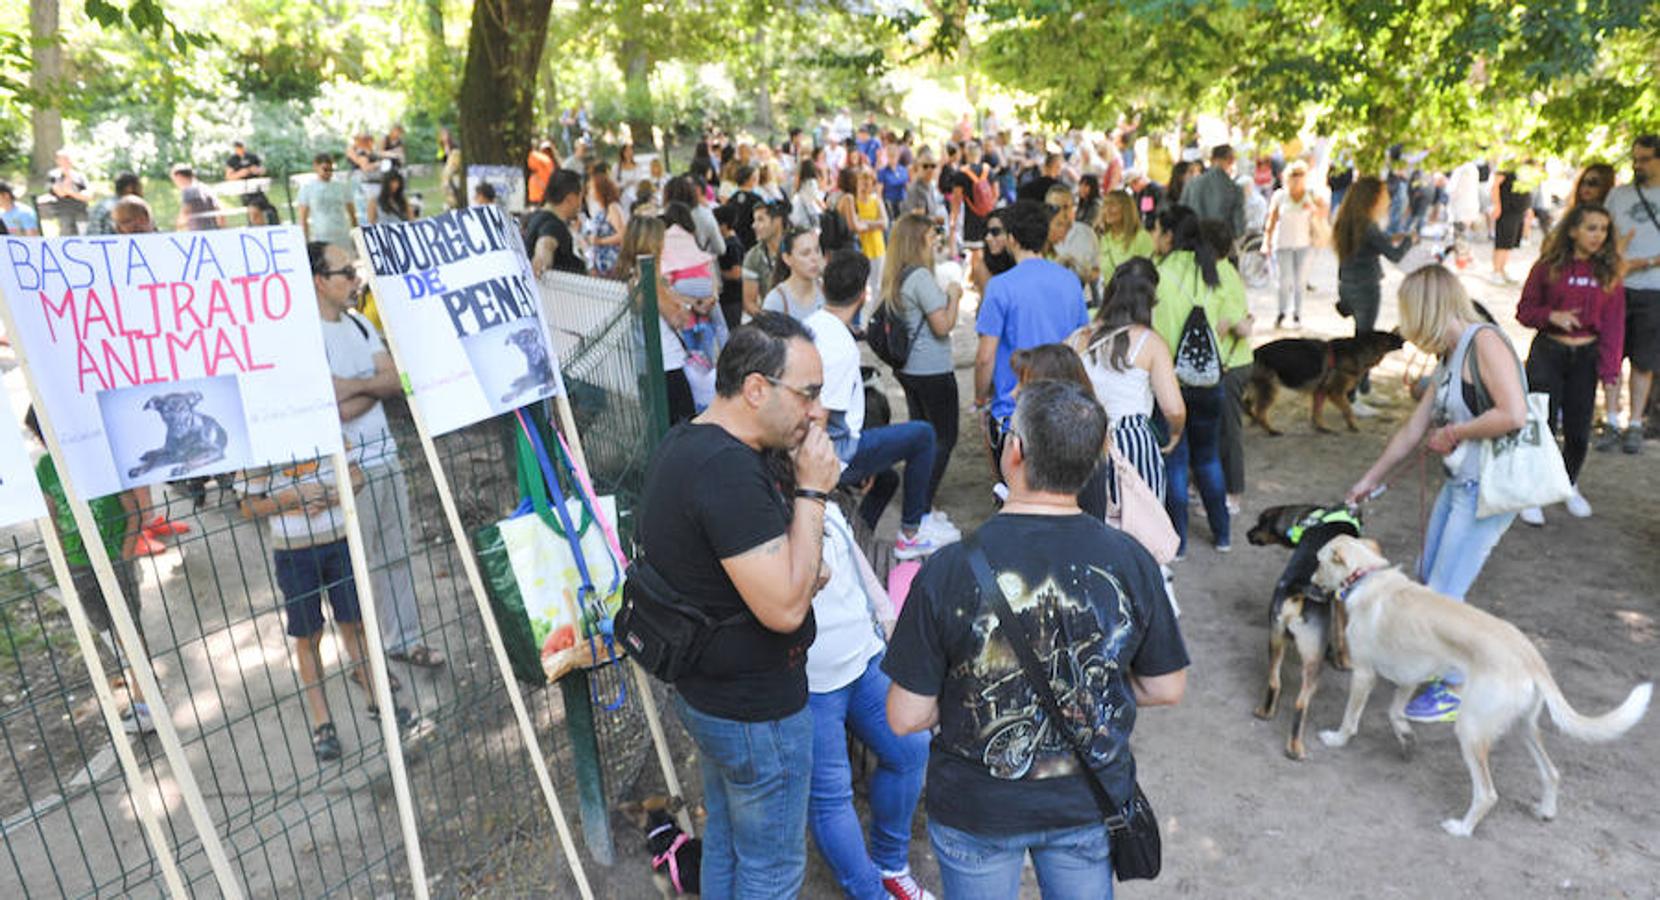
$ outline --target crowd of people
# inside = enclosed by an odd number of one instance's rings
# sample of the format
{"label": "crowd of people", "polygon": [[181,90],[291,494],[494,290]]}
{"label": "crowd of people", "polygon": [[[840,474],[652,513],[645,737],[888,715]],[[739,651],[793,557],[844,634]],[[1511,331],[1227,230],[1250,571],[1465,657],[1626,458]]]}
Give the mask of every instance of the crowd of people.
{"label": "crowd of people", "polygon": [[[1383,453],[1346,494],[1360,503],[1421,445],[1444,458],[1447,477],[1431,512],[1417,574],[1432,589],[1462,601],[1515,516],[1478,516],[1479,442],[1522,427],[1529,390],[1547,392],[1573,490],[1568,512],[1592,515],[1577,482],[1588,457],[1600,384],[1608,422],[1597,449],[1639,453],[1660,340],[1660,138],[1637,138],[1628,185],[1606,163],[1584,167],[1560,217],[1523,190],[1516,169],[1468,162],[1440,175],[1397,150],[1383,173],[1363,173],[1299,148],[1274,148],[1241,175],[1237,148],[1224,144],[1162,160],[1139,149],[1133,122],[1093,139],[1074,132],[1048,140],[965,119],[939,144],[843,114],[772,146],[707,134],[681,172],[626,145],[605,159],[578,107],[526,156],[528,211],[522,224],[533,269],[639,282],[651,258],[671,430],[655,454],[637,515],[640,558],[712,622],[695,666],[676,682],[676,708],[698,748],[708,815],[701,879],[708,897],[777,897],[800,892],[809,834],[848,897],[929,897],[907,867],[910,823],[926,786],[929,832],[948,897],[1013,897],[1028,852],[1046,896],[1097,896],[1112,879],[1100,795],[1121,806],[1137,783],[1127,740],[1138,708],[1179,702],[1188,658],[1177,623],[1173,565],[1191,553],[1190,490],[1204,511],[1211,553],[1228,554],[1247,485],[1242,420],[1257,335],[1241,270],[1250,253],[1272,258],[1278,284],[1274,332],[1301,329],[1313,254],[1328,245],[1337,255],[1336,306],[1360,335],[1374,330],[1384,303],[1382,259],[1400,262],[1418,242],[1439,242],[1436,255],[1406,276],[1397,296],[1401,336],[1441,362]],[[325,152],[298,198],[345,426],[356,447],[385,447],[380,400],[397,392],[396,376],[370,322],[350,308],[356,293],[349,234],[356,224],[419,216],[405,192],[400,135],[353,140],[343,181]],[[327,472],[258,472],[244,511],[271,520],[290,631],[305,684],[319,682],[322,584],[358,658],[355,602],[336,541],[295,538],[335,533]],[[1455,274],[1469,243],[1491,233],[1495,282],[1511,284],[1506,257],[1532,225],[1545,232],[1538,260],[1519,289],[1516,320],[1538,332],[1523,361]],[[969,410],[999,513],[966,538],[938,503]],[[1177,547],[1165,561],[1107,522],[1135,480],[1161,502]],[[116,232],[149,229],[140,189],[117,179],[118,199],[99,212],[65,156],[52,192]],[[444,662],[418,642],[407,570],[377,565],[376,597],[411,603],[383,623],[388,649],[428,666]],[[905,593],[891,596],[859,544],[900,495],[893,557],[926,561]],[[906,400],[903,422],[872,415],[862,341],[887,362]],[[1413,697],[1409,717],[1441,722],[1457,715],[1459,673],[1449,672]],[[848,731],[876,756],[868,837],[854,809]],[[223,223],[190,167],[177,167],[182,229]],[[321,690],[307,695],[319,760],[341,754]],[[972,294],[973,364],[965,403],[952,347]],[[1057,718],[1024,675],[1018,644],[1029,644],[1060,700]],[[408,488],[374,478],[366,509],[402,510]],[[0,183],[0,220],[26,234],[39,225]],[[238,143],[226,179],[261,177],[261,161]],[[407,554],[407,535],[371,522],[372,546]],[[391,453],[353,458],[354,484]],[[497,201],[487,183],[469,201]]]}

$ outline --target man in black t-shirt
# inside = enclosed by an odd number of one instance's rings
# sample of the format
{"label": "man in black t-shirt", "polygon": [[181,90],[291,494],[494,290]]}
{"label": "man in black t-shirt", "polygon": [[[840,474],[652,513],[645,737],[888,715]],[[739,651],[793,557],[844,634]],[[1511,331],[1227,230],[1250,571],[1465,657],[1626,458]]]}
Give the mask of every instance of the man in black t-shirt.
{"label": "man in black t-shirt", "polygon": [[641,559],[714,621],[736,620],[715,630],[689,673],[676,681],[678,713],[700,752],[707,821],[703,838],[701,880],[703,896],[766,899],[797,896],[803,881],[813,731],[807,705],[806,652],[816,633],[811,601],[822,584],[821,549],[825,503],[837,480],[838,464],[825,429],[822,364],[809,332],[787,314],[759,313],[750,324],[734,329],[716,364],[716,398],[699,418],[671,429],[659,447],[648,470],[638,518]]}
{"label": "man in black t-shirt", "polygon": [[533,271],[537,277],[549,269],[584,275],[587,270],[582,258],[577,252],[568,222],[575,218],[582,203],[582,175],[561,168],[552,175],[545,191],[543,204],[525,222],[525,243],[530,252]]}
{"label": "man in black t-shirt", "polygon": [[[1046,894],[1101,897],[1113,879],[1103,815],[1081,770],[1068,731],[1076,728],[1091,769],[1115,804],[1131,798],[1137,771],[1128,743],[1138,707],[1175,704],[1183,694],[1189,660],[1157,564],[1133,538],[1080,511],[1075,496],[1094,470],[1106,432],[1106,414],[1087,391],[1068,382],[1040,381],[1023,387],[1001,452],[1000,469],[1010,492],[1003,509],[967,542],[941,548],[916,575],[882,666],[893,682],[888,699],[889,723],[899,735],[939,726],[932,745],[926,785],[928,826],[940,866],[944,896],[1014,896],[1026,852],[1031,852]],[[981,590],[968,560],[979,547],[1054,689],[1065,722],[1050,717],[1029,684],[1005,628]]]}
{"label": "man in black t-shirt", "polygon": [[[236,141],[232,144],[233,152],[226,160],[224,168],[224,180],[250,180],[266,176],[267,172],[259,155],[248,150],[244,142]],[[249,211],[249,223],[253,225],[278,225],[277,212],[262,189],[241,194],[240,201]]]}

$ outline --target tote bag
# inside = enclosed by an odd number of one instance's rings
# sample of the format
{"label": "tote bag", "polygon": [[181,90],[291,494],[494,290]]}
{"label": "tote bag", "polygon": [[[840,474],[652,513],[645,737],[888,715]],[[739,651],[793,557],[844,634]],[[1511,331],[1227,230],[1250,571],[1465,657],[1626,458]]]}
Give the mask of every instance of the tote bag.
{"label": "tote bag", "polygon": [[1106,518],[1107,523],[1133,537],[1162,565],[1174,560],[1180,545],[1180,540],[1162,503],[1152,488],[1143,480],[1133,464],[1114,447],[1109,446],[1109,456],[1117,488],[1117,503],[1109,495]]}
{"label": "tote bag", "polygon": [[[1573,491],[1559,448],[1549,427],[1549,394],[1528,392],[1526,373],[1514,348],[1505,337],[1506,345],[1516,360],[1526,398],[1527,412],[1525,424],[1516,432],[1480,441],[1480,471],[1477,504],[1477,518],[1516,512],[1531,507],[1542,507],[1565,501]],[[1472,345],[1469,356],[1479,406],[1486,408],[1491,404],[1480,376],[1479,357]]]}

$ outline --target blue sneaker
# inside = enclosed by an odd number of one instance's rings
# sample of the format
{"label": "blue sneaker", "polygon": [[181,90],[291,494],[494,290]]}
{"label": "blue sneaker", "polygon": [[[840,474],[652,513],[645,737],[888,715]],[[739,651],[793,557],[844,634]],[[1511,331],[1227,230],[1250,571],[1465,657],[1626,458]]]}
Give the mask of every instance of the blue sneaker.
{"label": "blue sneaker", "polygon": [[1405,715],[1408,720],[1421,723],[1456,722],[1461,699],[1442,681],[1438,679],[1424,684],[1406,706]]}

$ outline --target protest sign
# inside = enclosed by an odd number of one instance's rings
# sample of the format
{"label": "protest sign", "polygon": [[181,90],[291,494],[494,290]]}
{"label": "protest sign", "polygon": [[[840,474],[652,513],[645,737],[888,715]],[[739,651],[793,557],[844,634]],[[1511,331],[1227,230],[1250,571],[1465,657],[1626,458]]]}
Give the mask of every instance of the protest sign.
{"label": "protest sign", "polygon": [[466,183],[467,195],[470,203],[479,184],[489,184],[495,191],[495,205],[509,213],[521,213],[525,211],[527,202],[527,190],[524,170],[517,166],[471,165],[466,168]]}
{"label": "protest sign", "polygon": [[29,456],[17,425],[18,420],[12,416],[5,394],[0,391],[0,527],[45,517],[46,510],[38,484],[33,474]]}
{"label": "protest sign", "polygon": [[341,447],[339,422],[302,232],[293,226],[182,233],[45,238],[0,237],[0,286],[18,324],[14,339],[27,351],[40,396],[51,411],[65,465],[85,496],[96,497],[139,485],[202,476],[332,452]]}
{"label": "protest sign", "polygon": [[398,363],[432,433],[440,435],[551,396],[563,390],[555,354],[547,337],[540,297],[517,228],[497,207],[476,205],[414,222],[373,225],[360,228],[360,247],[373,272],[375,298],[387,331],[399,346]]}

